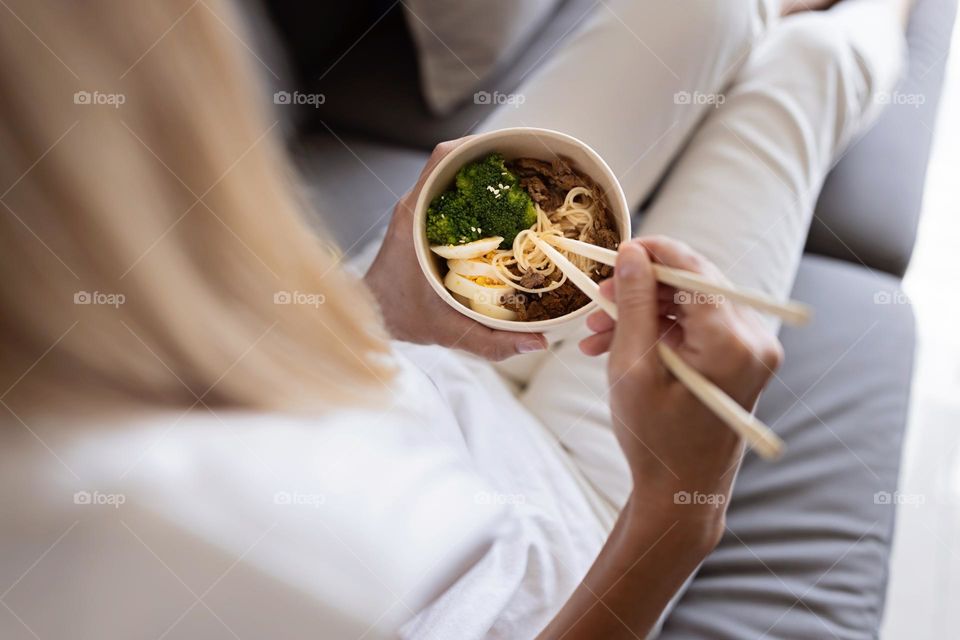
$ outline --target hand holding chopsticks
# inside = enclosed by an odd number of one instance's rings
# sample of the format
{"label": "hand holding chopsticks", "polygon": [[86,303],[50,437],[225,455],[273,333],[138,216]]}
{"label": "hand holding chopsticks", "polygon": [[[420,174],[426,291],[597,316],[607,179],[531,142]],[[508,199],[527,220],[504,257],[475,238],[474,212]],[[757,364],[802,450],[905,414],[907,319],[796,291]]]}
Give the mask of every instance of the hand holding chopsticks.
{"label": "hand holding chopsticks", "polygon": [[[684,291],[718,295],[731,301],[748,305],[762,311],[778,316],[789,324],[800,325],[807,323],[813,315],[809,306],[793,301],[782,303],[760,293],[713,281],[699,274],[658,264],[653,264],[654,275],[658,281]],[[560,248],[610,266],[615,266],[618,252],[569,238],[555,237],[550,239],[550,243]]]}
{"label": "hand holding chopsticks", "polygon": [[[661,341],[657,345],[659,355],[666,368],[696,397],[765,458],[775,458],[782,452],[783,442],[776,434],[685,361],[672,349]],[[579,288],[602,308],[612,319],[617,320],[617,308],[614,302],[600,294],[599,285],[572,263],[550,243],[605,264],[615,264],[616,252],[572,240],[553,238],[549,244],[541,238],[536,238],[535,242],[540,250]],[[783,305],[752,292],[748,293],[712,282],[699,274],[653,264],[656,278],[660,281],[683,290],[705,292],[707,286],[733,300],[748,301],[755,307],[761,299],[764,310],[781,310],[780,316],[793,322],[809,316],[809,311],[797,305]],[[690,286],[674,284],[682,282]]]}

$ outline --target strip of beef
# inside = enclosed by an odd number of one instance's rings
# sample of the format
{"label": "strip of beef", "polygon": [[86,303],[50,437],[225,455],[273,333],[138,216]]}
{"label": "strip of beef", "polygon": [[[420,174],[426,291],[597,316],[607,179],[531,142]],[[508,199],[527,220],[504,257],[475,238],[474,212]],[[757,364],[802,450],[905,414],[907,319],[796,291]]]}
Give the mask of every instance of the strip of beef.
{"label": "strip of beef", "polygon": [[[520,158],[508,163],[508,168],[518,176],[520,184],[537,204],[547,213],[551,213],[562,205],[568,192],[575,187],[584,187],[590,190],[596,198],[597,215],[592,226],[583,238],[587,241],[607,249],[616,249],[619,243],[619,235],[610,223],[610,216],[606,196],[594,181],[575,170],[569,160],[559,157],[550,162],[531,158]],[[578,288],[568,281],[556,289],[542,294],[517,294],[504,306],[516,312],[521,321],[534,321],[561,317],[587,304],[590,299]],[[539,288],[548,284],[548,279],[539,273],[531,272],[523,275],[520,284],[527,288]],[[590,276],[596,281],[610,277],[613,272],[612,267],[598,264]],[[561,276],[557,270],[550,279],[557,279]]]}
{"label": "strip of beef", "polygon": [[548,281],[547,277],[535,271],[529,271],[522,276],[519,283],[522,286],[529,289],[535,289],[543,287],[547,285]]}
{"label": "strip of beef", "polygon": [[548,213],[557,209],[563,202],[568,192],[575,187],[585,187],[597,196],[597,207],[603,219],[600,226],[610,227],[607,203],[605,194],[593,180],[574,169],[570,161],[563,157],[557,157],[551,162],[530,158],[520,158],[507,163],[509,169],[517,175],[521,185],[536,203]]}
{"label": "strip of beef", "polygon": [[[520,158],[508,164],[508,168],[518,176],[521,185],[535,202],[548,212],[554,211],[563,203],[567,190],[563,190],[555,183],[554,176],[564,168],[553,166],[559,159],[552,164],[548,162],[531,158]],[[564,164],[569,170],[569,165]]]}
{"label": "strip of beef", "polygon": [[[616,250],[619,245],[619,235],[608,227],[606,228],[593,228],[587,235],[585,239],[586,241],[607,249]],[[597,281],[611,277],[613,273],[613,267],[597,263],[595,271],[591,276]]]}

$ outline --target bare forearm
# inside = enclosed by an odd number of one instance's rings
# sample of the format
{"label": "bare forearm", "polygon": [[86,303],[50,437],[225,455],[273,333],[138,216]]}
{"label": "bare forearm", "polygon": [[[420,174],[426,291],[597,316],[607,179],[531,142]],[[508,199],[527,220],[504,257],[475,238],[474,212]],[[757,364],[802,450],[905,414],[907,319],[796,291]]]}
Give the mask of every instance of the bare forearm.
{"label": "bare forearm", "polygon": [[557,615],[540,634],[541,639],[562,638],[569,640],[603,637],[612,639],[645,637],[656,622],[669,601],[700,562],[714,546],[723,522],[691,521],[686,513],[675,519],[669,512],[643,513],[636,497],[631,496],[603,549],[581,584]]}
{"label": "bare forearm", "polygon": [[[681,352],[684,360],[748,409],[782,360],[782,347],[755,311],[729,304],[685,304],[671,317],[661,314],[662,289],[655,278],[652,257],[660,264],[689,270],[722,281],[722,271],[685,245],[663,237],[648,237],[621,243],[613,280],[600,286],[602,294],[615,300],[619,321],[599,311],[587,323],[594,334],[580,343],[585,353],[608,353],[611,414],[614,431],[633,475],[634,490],[601,553],[574,594],[542,632],[541,638],[639,638],[647,635],[674,594],[718,542],[724,530],[725,509],[743,452],[742,441],[663,367],[655,347],[663,341]],[[711,500],[678,499],[683,494],[713,496]],[[670,330],[661,331],[668,319]]]}

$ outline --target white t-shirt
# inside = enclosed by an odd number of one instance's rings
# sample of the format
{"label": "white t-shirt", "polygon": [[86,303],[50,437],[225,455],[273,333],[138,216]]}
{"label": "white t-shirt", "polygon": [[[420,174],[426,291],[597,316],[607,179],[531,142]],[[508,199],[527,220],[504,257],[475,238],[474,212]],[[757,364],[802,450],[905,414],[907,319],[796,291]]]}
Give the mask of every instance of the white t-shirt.
{"label": "white t-shirt", "polygon": [[94,424],[80,416],[28,425],[6,424],[0,465],[3,523],[0,529],[0,588],[7,590],[0,613],[0,638],[89,638],[350,638],[400,635],[432,638],[533,637],[579,584],[607,536],[612,519],[560,447],[520,403],[489,365],[438,348],[397,345],[400,367],[392,407],[378,410],[344,410],[318,418],[201,410],[136,415]]}

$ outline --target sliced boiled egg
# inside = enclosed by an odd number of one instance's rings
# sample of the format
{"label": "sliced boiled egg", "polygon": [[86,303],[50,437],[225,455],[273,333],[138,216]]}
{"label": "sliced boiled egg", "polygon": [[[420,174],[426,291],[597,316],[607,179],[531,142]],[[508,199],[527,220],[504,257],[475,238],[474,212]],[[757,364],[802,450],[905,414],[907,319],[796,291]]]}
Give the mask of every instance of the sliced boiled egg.
{"label": "sliced boiled egg", "polygon": [[486,316],[497,319],[510,321],[514,321],[518,319],[518,313],[498,305],[490,304],[476,300],[472,300],[469,305],[471,309]]}
{"label": "sliced boiled egg", "polygon": [[493,305],[499,304],[509,295],[513,292],[513,288],[505,284],[500,280],[482,276],[474,277],[461,276],[453,271],[449,271],[444,279],[444,286],[454,293],[465,297],[470,300]]}
{"label": "sliced boiled egg", "polygon": [[431,246],[431,251],[444,258],[451,260],[466,260],[480,257],[498,248],[504,237],[496,236],[463,244],[457,245],[439,245]]}
{"label": "sliced boiled egg", "polygon": [[474,258],[472,259],[464,259],[448,260],[447,264],[450,270],[460,275],[470,277],[485,277],[502,281],[503,279],[496,268],[487,260],[480,258]]}

